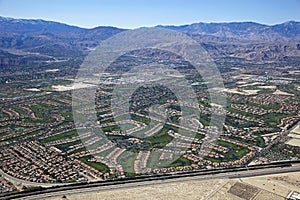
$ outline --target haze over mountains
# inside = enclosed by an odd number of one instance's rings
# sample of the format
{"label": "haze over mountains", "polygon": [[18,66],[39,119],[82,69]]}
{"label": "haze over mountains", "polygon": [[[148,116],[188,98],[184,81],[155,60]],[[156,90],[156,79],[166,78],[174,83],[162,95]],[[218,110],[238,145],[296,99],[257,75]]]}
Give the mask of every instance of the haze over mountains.
{"label": "haze over mountains", "polygon": [[[86,55],[89,51],[97,46],[101,41],[125,30],[114,27],[98,27],[90,29],[82,28],[51,21],[16,19],[0,17],[0,66],[28,65],[36,62],[54,60],[58,58],[67,58]],[[158,26],[186,33],[200,43],[209,53],[214,58],[237,58],[255,61],[277,61],[291,59],[300,59],[300,22],[291,21],[280,24],[271,26],[250,22],[217,23],[197,23],[189,25],[177,26]]]}

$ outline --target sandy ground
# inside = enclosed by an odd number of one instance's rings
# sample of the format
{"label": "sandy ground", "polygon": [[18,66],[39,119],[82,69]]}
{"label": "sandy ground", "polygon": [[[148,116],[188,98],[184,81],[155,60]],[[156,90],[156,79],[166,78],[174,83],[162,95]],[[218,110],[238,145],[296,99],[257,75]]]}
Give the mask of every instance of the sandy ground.
{"label": "sandy ground", "polygon": [[296,146],[300,147],[300,139],[294,138],[291,139],[287,142],[285,143],[291,145],[292,146]]}
{"label": "sandy ground", "polygon": [[226,89],[227,92],[237,94],[245,94],[243,92],[239,91],[236,89]]}
{"label": "sandy ground", "polygon": [[230,93],[240,94],[245,95],[251,95],[256,94],[261,90],[245,90],[231,89],[227,89],[226,91]]}
{"label": "sandy ground", "polygon": [[45,72],[58,72],[60,70],[58,69],[47,69],[49,70],[45,70]]}
{"label": "sandy ground", "polygon": [[[108,191],[100,191],[96,193],[91,193],[71,195],[63,199],[76,200],[83,200],[87,199],[92,200],[105,200],[116,199],[114,200],[144,199],[148,200],[153,199],[162,199],[166,200],[177,199],[192,200],[196,199],[198,200],[203,199],[222,200],[226,199],[235,200],[263,200],[267,199],[278,200],[284,200],[290,191],[300,192],[300,172],[295,173],[283,174],[255,177],[251,178],[233,179],[229,180],[225,179],[221,179],[202,181],[189,181],[178,183],[169,183],[137,187],[126,189],[119,189]],[[50,200],[61,200],[64,198],[53,198]]]}
{"label": "sandy ground", "polygon": [[239,81],[237,82],[235,83],[240,85],[243,84],[247,84],[247,82],[243,81]]}
{"label": "sandy ground", "polygon": [[231,78],[237,79],[241,79],[246,80],[256,76],[257,75],[243,74],[239,74],[241,75],[234,76]]}
{"label": "sandy ground", "polygon": [[36,92],[42,91],[40,89],[36,88],[27,88],[29,89],[25,89],[23,90]]}
{"label": "sandy ground", "polygon": [[258,86],[258,88],[265,89],[276,89],[278,87],[274,86],[269,86],[271,85],[267,86]]}
{"label": "sandy ground", "polygon": [[285,175],[267,176],[244,179],[243,182],[257,187],[271,193],[273,193],[277,195],[282,197],[286,197],[289,192],[292,191],[299,191],[300,189],[300,184],[299,179],[300,181],[300,175],[295,173],[291,173],[293,174]]}
{"label": "sandy ground", "polygon": [[244,87],[258,85],[262,85],[265,83],[257,82],[252,82],[254,83],[250,83],[237,86],[240,87]]}
{"label": "sandy ground", "polygon": [[299,74],[300,76],[300,70],[293,70],[288,72],[290,73],[288,74]]}
{"label": "sandy ground", "polygon": [[223,108],[223,106],[215,103],[210,103],[211,106],[214,106],[219,108]]}
{"label": "sandy ground", "polygon": [[300,125],[299,125],[295,127],[288,136],[293,138],[289,140],[285,143],[293,146],[297,146],[300,147]]}
{"label": "sandy ground", "polygon": [[300,125],[299,125],[295,127],[291,132],[293,133],[300,134]]}
{"label": "sandy ground", "polygon": [[84,83],[75,83],[71,85],[56,85],[52,86],[52,90],[57,91],[66,91],[75,89],[79,89],[83,88],[92,87],[96,85]]}
{"label": "sandy ground", "polygon": [[294,138],[299,139],[300,139],[300,134],[296,134],[292,133],[287,136]]}
{"label": "sandy ground", "polygon": [[294,94],[292,94],[285,92],[281,91],[277,89],[273,94],[278,95],[283,95],[294,96]]}
{"label": "sandy ground", "polygon": [[243,92],[247,95],[251,95],[256,94],[261,90],[243,90]]}

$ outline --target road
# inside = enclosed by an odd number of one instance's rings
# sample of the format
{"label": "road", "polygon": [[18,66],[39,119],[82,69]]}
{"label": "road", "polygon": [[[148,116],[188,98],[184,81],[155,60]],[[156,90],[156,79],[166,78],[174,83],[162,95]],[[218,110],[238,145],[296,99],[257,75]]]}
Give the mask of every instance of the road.
{"label": "road", "polygon": [[281,133],[280,133],[279,137],[275,138],[271,143],[270,141],[270,144],[261,150],[258,155],[262,155],[263,153],[267,151],[271,148],[272,148],[273,145],[278,143],[282,138],[286,136],[295,128],[299,125],[300,125],[300,121],[299,120],[296,124],[286,130],[285,130]]}
{"label": "road", "polygon": [[97,192],[101,191],[110,190],[124,189],[143,186],[179,182],[195,180],[199,181],[203,180],[218,179],[225,179],[242,178],[258,176],[279,174],[293,172],[300,172],[300,164],[295,164],[291,166],[282,167],[270,168],[259,169],[246,171],[232,172],[228,172],[216,174],[201,175],[184,177],[174,178],[170,179],[145,181],[125,183],[115,184],[117,185],[95,186],[79,188],[72,189],[71,187],[65,188],[61,191],[59,191],[37,194],[33,194],[29,196],[21,197],[17,198],[9,197],[8,196],[1,199],[12,199],[33,200],[37,200],[50,198],[57,197],[62,197],[65,195],[69,195],[83,193]]}

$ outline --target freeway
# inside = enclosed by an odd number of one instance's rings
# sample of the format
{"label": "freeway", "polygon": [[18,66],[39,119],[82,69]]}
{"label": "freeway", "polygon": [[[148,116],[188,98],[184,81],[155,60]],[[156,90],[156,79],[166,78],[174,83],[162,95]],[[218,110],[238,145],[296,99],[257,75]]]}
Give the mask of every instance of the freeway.
{"label": "freeway", "polygon": [[67,186],[55,188],[49,188],[38,191],[34,191],[25,193],[21,193],[9,194],[6,196],[0,196],[0,199],[5,200],[12,199],[33,200],[48,199],[46,198],[60,197],[73,194],[84,193],[97,192],[107,190],[123,189],[142,186],[175,182],[179,182],[195,180],[224,179],[242,178],[258,176],[278,174],[293,172],[300,172],[300,165],[299,161],[294,163],[284,164],[285,163],[277,164],[273,164],[267,167],[261,166],[250,168],[238,168],[234,169],[222,170],[218,172],[205,172],[174,174],[169,174],[164,176],[154,177],[147,177],[139,179],[118,180],[107,182],[109,183],[102,182],[90,183],[79,185]]}

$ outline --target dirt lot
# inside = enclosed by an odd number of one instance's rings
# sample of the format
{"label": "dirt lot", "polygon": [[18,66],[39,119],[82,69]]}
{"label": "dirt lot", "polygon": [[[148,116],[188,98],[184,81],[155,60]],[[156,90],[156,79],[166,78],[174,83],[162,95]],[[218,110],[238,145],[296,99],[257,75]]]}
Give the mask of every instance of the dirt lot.
{"label": "dirt lot", "polygon": [[274,86],[258,86],[258,88],[265,89],[276,89],[278,87]]}
{"label": "dirt lot", "polygon": [[251,95],[256,94],[261,90],[239,90],[235,88],[236,89],[227,89],[227,92],[232,93],[246,95]]}
{"label": "dirt lot", "polygon": [[298,134],[300,134],[300,125],[298,125],[298,126],[294,128],[291,132]]}
{"label": "dirt lot", "polygon": [[61,200],[65,199],[74,200],[81,200],[85,199],[96,200],[107,200],[114,199],[118,200],[141,199],[181,199],[188,200],[201,199],[222,200],[226,199],[235,200],[263,200],[267,199],[278,200],[284,200],[288,193],[293,190],[294,191],[300,192],[300,172],[294,173],[247,178],[226,180],[227,179],[221,179],[202,181],[191,181],[159,184],[146,186],[142,186],[125,189],[117,189],[108,191],[102,191],[95,193],[90,193],[67,196],[67,198],[53,198],[50,200]]}
{"label": "dirt lot", "polygon": [[291,139],[287,142],[285,143],[291,145],[292,146],[296,146],[300,147],[300,139],[294,138]]}
{"label": "dirt lot", "polygon": [[273,94],[277,95],[281,95],[294,96],[294,94],[292,94],[285,92],[281,91],[277,89]]}

